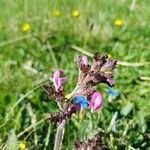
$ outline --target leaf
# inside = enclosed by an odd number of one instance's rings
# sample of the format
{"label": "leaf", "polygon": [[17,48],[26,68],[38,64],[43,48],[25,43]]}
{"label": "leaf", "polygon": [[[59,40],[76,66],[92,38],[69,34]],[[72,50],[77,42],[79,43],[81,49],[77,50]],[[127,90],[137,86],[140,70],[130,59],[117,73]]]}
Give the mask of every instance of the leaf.
{"label": "leaf", "polygon": [[20,130],[21,128],[22,115],[22,111],[23,111],[25,107],[22,107],[19,111],[16,118],[15,124],[15,128],[16,132]]}
{"label": "leaf", "polygon": [[145,132],[147,128],[146,122],[145,119],[145,114],[142,110],[138,112],[137,115],[137,122],[139,126],[139,130],[140,129],[142,133],[146,133]]}
{"label": "leaf", "polygon": [[12,129],[9,134],[8,137],[7,141],[6,142],[6,150],[16,150],[20,147],[19,146],[16,134],[15,133],[14,129]]}
{"label": "leaf", "polygon": [[128,104],[121,109],[121,114],[125,116],[127,116],[132,110],[134,105],[132,104],[134,103],[129,103],[131,102],[127,103]]}

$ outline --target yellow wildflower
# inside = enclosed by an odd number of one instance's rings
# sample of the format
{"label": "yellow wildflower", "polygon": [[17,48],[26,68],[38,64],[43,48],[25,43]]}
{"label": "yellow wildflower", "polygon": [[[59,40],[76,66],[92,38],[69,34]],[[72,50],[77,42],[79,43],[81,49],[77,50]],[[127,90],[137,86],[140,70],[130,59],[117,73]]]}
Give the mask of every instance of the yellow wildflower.
{"label": "yellow wildflower", "polygon": [[29,31],[31,27],[29,23],[24,23],[22,26],[22,31],[24,32],[28,32]]}
{"label": "yellow wildflower", "polygon": [[61,14],[62,13],[58,10],[54,10],[52,14],[54,16],[60,16]]}
{"label": "yellow wildflower", "polygon": [[116,20],[115,18],[114,25],[118,26],[122,26],[124,23],[125,22],[121,19],[117,18]]}
{"label": "yellow wildflower", "polygon": [[72,13],[73,18],[74,17],[78,17],[80,14],[81,13],[77,10],[73,10]]}
{"label": "yellow wildflower", "polygon": [[64,97],[68,99],[69,99],[71,95],[69,94],[68,94]]}
{"label": "yellow wildflower", "polygon": [[26,146],[25,143],[21,142],[19,145],[19,149],[21,150],[25,150]]}
{"label": "yellow wildflower", "polygon": [[107,55],[109,59],[113,57],[111,56],[113,55],[109,54]]}

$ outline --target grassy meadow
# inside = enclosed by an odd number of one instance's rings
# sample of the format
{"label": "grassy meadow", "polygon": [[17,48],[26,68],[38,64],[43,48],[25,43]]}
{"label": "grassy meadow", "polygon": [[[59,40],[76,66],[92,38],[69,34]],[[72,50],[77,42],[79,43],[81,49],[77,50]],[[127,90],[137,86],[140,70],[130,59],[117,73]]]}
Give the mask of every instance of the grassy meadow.
{"label": "grassy meadow", "polygon": [[[97,52],[107,54],[120,62],[115,71],[115,78],[116,84],[113,89],[119,91],[120,95],[114,98],[110,104],[109,100],[109,96],[107,92],[108,87],[103,84],[97,88],[104,95],[104,106],[102,110],[92,113],[88,109],[82,120],[78,113],[67,123],[62,148],[62,150],[72,150],[74,141],[78,139],[82,140],[86,140],[99,130],[100,130],[106,144],[110,150],[150,150],[150,54],[150,24],[149,20],[150,12],[149,8],[150,4],[150,0],[108,0],[110,1],[102,0],[82,0],[24,0],[0,0],[0,149],[5,150],[9,150],[26,149],[24,148],[19,148],[20,143],[24,144],[28,150],[53,150],[54,138],[56,131],[56,126],[48,122],[48,118],[52,112],[58,111],[58,107],[54,101],[49,100],[42,88],[43,84],[49,83],[53,72],[58,68],[64,70],[65,76],[69,76],[69,82],[65,86],[65,93],[68,94],[74,89],[78,75],[78,71],[74,60],[77,55],[89,52],[92,53]],[[114,24],[116,19],[120,20],[120,24]],[[117,115],[116,121],[112,121],[115,115]],[[76,14],[71,13],[76,10]]]}

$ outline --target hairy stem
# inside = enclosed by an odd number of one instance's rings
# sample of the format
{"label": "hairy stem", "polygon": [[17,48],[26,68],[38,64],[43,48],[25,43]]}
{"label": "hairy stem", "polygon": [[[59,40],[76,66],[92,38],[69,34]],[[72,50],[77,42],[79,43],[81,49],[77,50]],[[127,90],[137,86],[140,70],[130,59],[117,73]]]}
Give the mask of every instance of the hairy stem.
{"label": "hairy stem", "polygon": [[63,121],[57,128],[57,132],[55,137],[54,150],[60,150],[61,148],[63,138],[64,134],[65,127],[66,121],[67,120],[63,120]]}
{"label": "hairy stem", "polygon": [[[65,129],[66,120],[63,120],[61,124],[58,125],[57,130],[55,137],[54,149],[52,150],[60,150],[61,148],[62,143],[64,135]],[[78,88],[78,84],[72,92],[71,91],[70,98],[74,95],[74,94]],[[63,109],[61,110],[65,110],[65,108],[60,108],[60,110]]]}

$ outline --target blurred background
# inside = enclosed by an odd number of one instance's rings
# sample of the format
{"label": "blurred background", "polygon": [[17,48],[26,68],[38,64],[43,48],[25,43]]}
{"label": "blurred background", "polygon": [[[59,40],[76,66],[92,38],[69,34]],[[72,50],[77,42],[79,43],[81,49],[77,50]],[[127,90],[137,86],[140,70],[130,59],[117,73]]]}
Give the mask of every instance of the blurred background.
{"label": "blurred background", "polygon": [[[103,85],[98,87],[98,90],[102,92],[104,96],[104,108],[92,115],[88,109],[83,119],[77,115],[72,118],[67,125],[62,149],[67,150],[72,150],[73,143],[76,139],[85,140],[91,136],[97,129],[101,130],[105,141],[109,148],[113,150],[124,149],[137,149],[150,150],[150,144],[150,72],[150,26],[149,22],[150,10],[150,0],[145,0],[141,1],[135,0],[112,0],[108,1],[102,0],[88,1],[72,0],[0,0],[0,149],[16,150],[22,143],[22,149],[30,149],[37,150],[52,149],[56,131],[56,127],[47,121],[47,117],[52,112],[58,111],[57,105],[54,101],[50,101],[42,88],[42,85],[49,82],[49,78],[58,67],[64,70],[65,76],[69,76],[69,81],[65,88],[66,95],[72,91],[76,83],[78,72],[74,60],[77,55],[89,52],[92,53],[96,52],[108,54],[108,56],[121,62],[126,62],[117,66],[115,73],[116,86],[111,89]],[[113,117],[116,117],[112,127],[110,123]]]}

